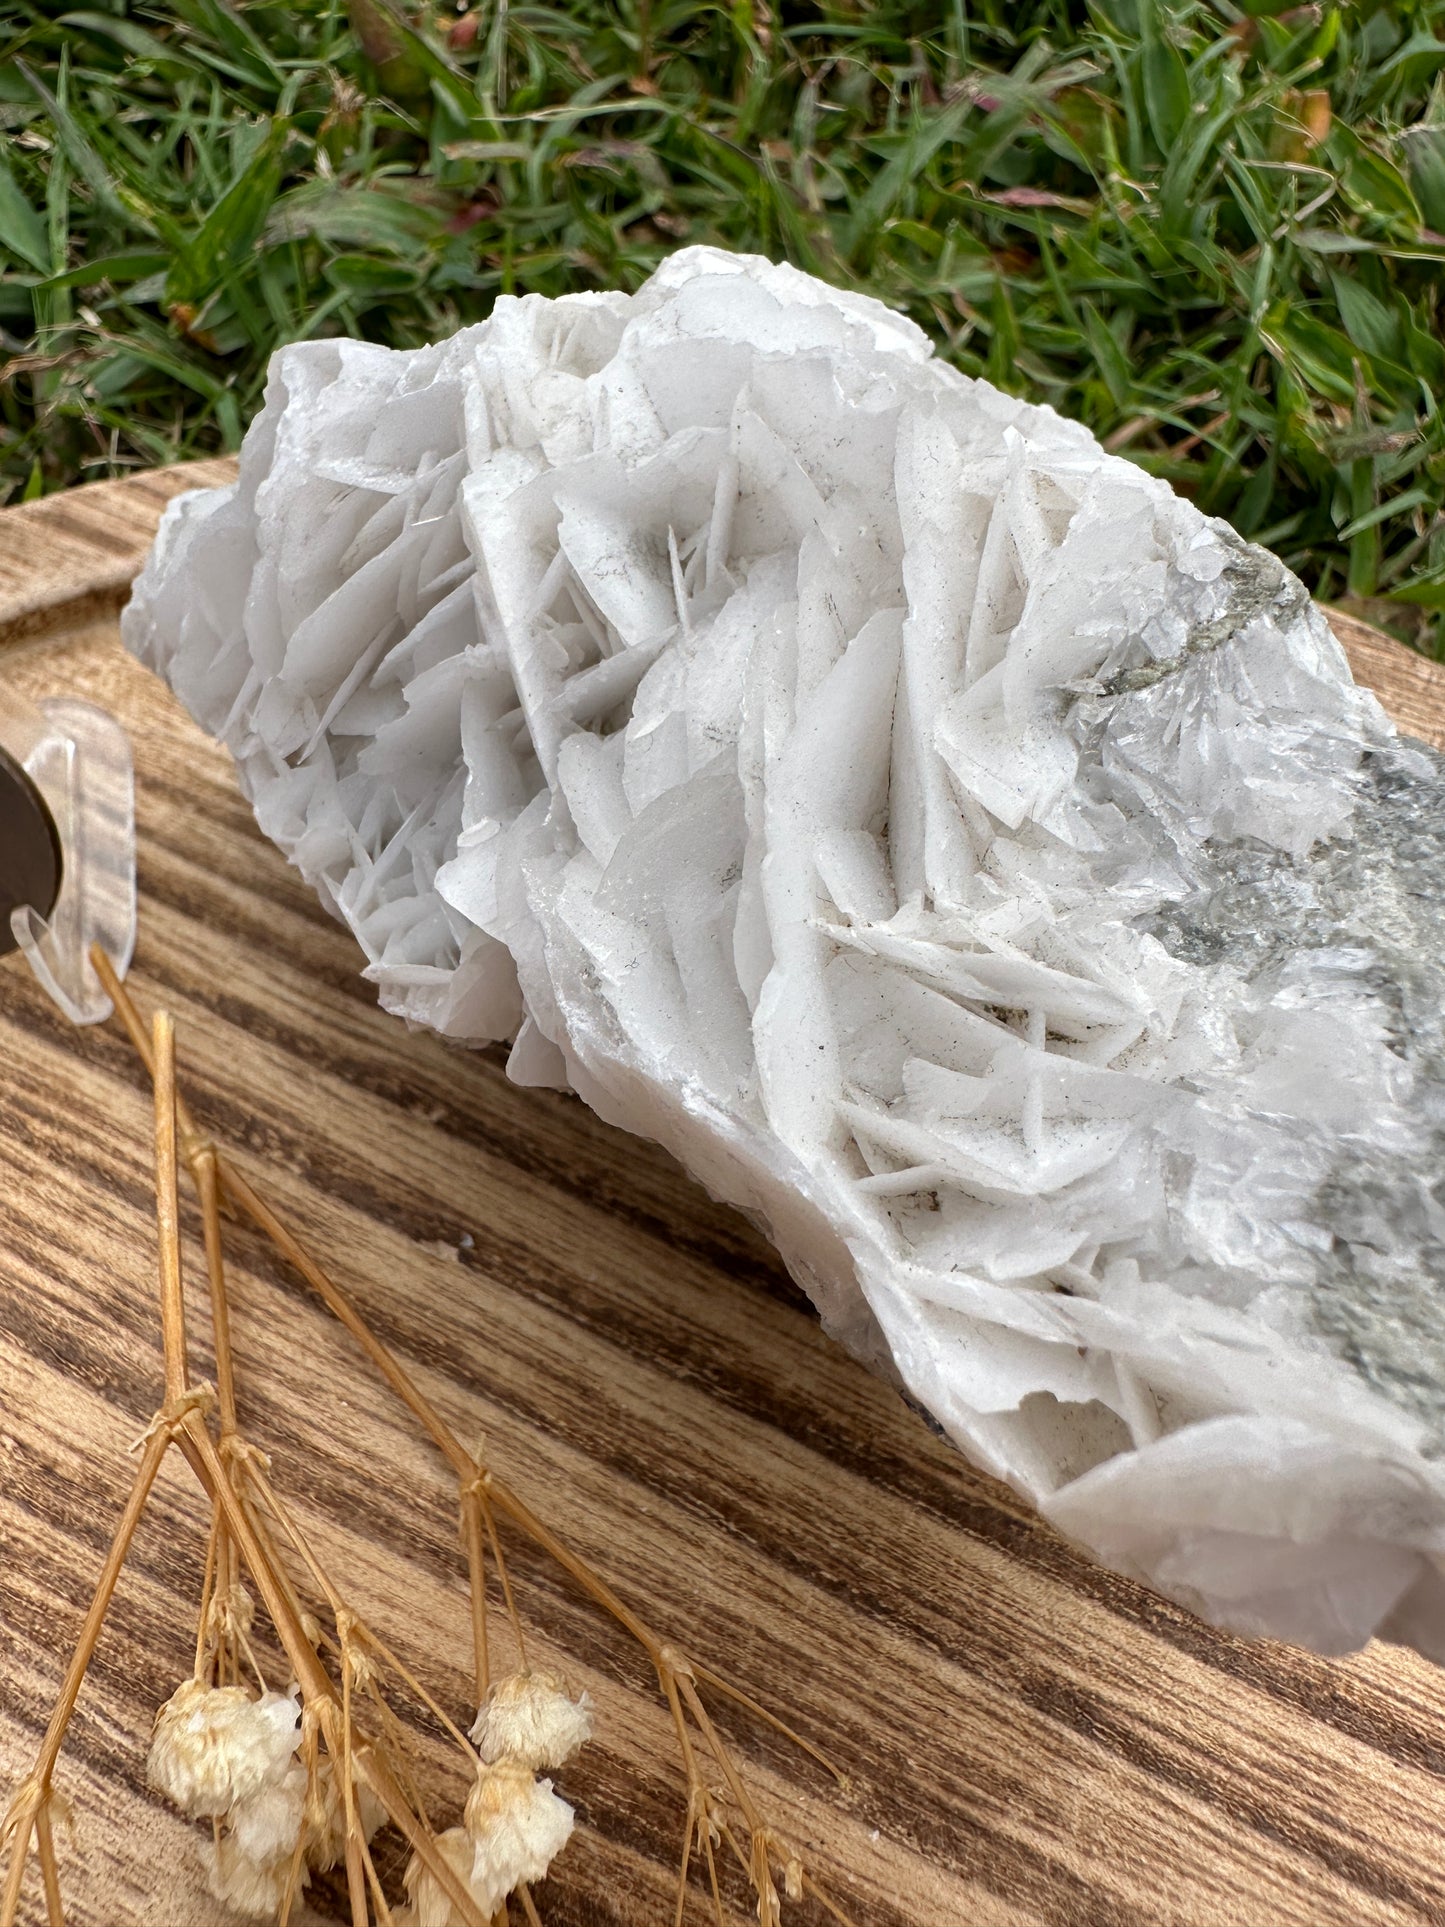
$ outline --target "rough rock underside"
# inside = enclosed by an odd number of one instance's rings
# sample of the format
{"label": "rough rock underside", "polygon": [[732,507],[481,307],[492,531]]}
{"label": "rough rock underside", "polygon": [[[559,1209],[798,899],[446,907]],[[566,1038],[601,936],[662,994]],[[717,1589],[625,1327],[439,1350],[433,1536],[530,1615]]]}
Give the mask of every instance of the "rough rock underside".
{"label": "rough rock underside", "polygon": [[898,1380],[974,1460],[1013,1483],[1074,1539],[1223,1624],[1343,1651],[1377,1632],[1445,1654],[1445,774],[1439,757],[1397,738],[1291,575],[1065,421],[940,365],[912,325],[881,306],[756,259],[688,249],[635,294],[500,300],[490,320],[417,353],[322,341],[281,352],[233,487],[173,503],[124,624],[128,642],[232,750],[261,824],[354,932],[387,1008],[463,1041],[510,1039],[513,1077],[573,1088],[605,1117],[667,1144],[713,1192],[760,1217],[837,1337]]}

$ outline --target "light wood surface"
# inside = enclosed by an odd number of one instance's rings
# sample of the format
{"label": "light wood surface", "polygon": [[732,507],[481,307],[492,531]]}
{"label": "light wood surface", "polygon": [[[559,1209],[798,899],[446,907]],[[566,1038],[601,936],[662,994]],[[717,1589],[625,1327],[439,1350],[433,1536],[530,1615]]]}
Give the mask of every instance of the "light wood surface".
{"label": "light wood surface", "polygon": [[0,641],[9,641],[98,618],[122,606],[166,502],[187,488],[213,486],[233,479],[236,465],[232,458],[219,458],[152,471],[89,486],[5,510],[0,517]]}
{"label": "light wood surface", "polygon": [[[1445,1678],[1414,1656],[1378,1647],[1343,1663],[1229,1638],[1081,1558],[830,1344],[762,1241],[653,1148],[608,1129],[575,1101],[508,1085],[500,1053],[452,1050],[378,1012],[350,940],[258,833],[222,756],[122,651],[107,617],[177,475],[92,489],[0,515],[0,672],[29,694],[82,693],[113,707],[132,731],[138,774],[142,923],[133,990],[177,1014],[183,1080],[201,1117],[320,1246],[463,1438],[484,1433],[491,1459],[659,1623],[784,1712],[849,1770],[847,1794],[744,1715],[723,1722],[859,1927],[1383,1927],[1445,1922]],[[69,1029],[13,958],[0,969],[0,1793],[7,1793],[31,1755],[134,1465],[126,1451],[159,1401],[147,1088],[117,1029]],[[359,1603],[455,1713],[466,1712],[469,1630],[446,1472],[298,1281],[244,1227],[231,1230],[244,1418]],[[233,1919],[204,1894],[193,1831],[144,1788],[143,1759],[152,1711],[188,1668],[204,1516],[187,1474],[171,1469],[124,1580],[59,1775],[77,1816],[60,1849],[75,1927],[206,1927]],[[546,1927],[666,1927],[683,1814],[669,1733],[639,1657],[520,1542],[513,1558],[536,1646],[597,1700],[598,1740],[559,1777],[583,1824],[536,1898]],[[1445,674],[1372,637],[1345,634],[1354,662],[1410,727],[1445,741]],[[462,1790],[432,1733],[416,1730],[426,1791],[445,1817]],[[336,1887],[312,1889],[317,1913],[340,1912]],[[188,1261],[201,1276],[196,1220],[187,1203]],[[729,1922],[750,1917],[734,1882]],[[697,1886],[688,1923],[711,1918]]]}
{"label": "light wood surface", "polygon": [[1376,692],[1398,728],[1438,748],[1445,749],[1445,666],[1400,645],[1393,639],[1343,611],[1327,609],[1328,619],[1347,652],[1356,680]]}

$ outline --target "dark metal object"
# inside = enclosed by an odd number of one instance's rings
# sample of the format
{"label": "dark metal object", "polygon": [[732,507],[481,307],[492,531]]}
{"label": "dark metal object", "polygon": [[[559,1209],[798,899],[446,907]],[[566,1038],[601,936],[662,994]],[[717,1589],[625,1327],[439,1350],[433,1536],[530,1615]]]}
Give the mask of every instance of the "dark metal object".
{"label": "dark metal object", "polygon": [[28,904],[44,917],[48,917],[59,893],[63,870],[62,846],[51,812],[29,774],[0,747],[0,956],[16,948],[10,925],[11,910]]}

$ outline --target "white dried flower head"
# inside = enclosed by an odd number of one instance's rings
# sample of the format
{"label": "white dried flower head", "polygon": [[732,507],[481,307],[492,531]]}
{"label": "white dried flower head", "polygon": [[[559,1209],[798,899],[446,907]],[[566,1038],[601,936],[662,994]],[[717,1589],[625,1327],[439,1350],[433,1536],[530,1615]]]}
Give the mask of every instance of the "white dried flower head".
{"label": "white dried flower head", "polygon": [[280,1780],[234,1802],[227,1817],[230,1836],[241,1854],[254,1861],[267,1862],[280,1859],[290,1861],[300,1835],[306,1802],[307,1774],[300,1762],[293,1759]]}
{"label": "white dried flower head", "polygon": [[[461,1927],[460,1917],[447,1893],[419,1856],[413,1855],[405,1872],[405,1886],[413,1904],[406,1910],[413,1927]],[[452,1828],[437,1836],[434,1843],[439,1853],[470,1893],[483,1915],[490,1918],[496,1907],[485,1900],[471,1877],[476,1848],[464,1828]],[[395,1912],[394,1919],[400,1924],[403,1915]]]}
{"label": "white dried flower head", "polygon": [[593,1733],[592,1703],[585,1693],[573,1700],[558,1677],[544,1672],[519,1672],[495,1682],[470,1734],[485,1761],[511,1760],[532,1770],[560,1767],[572,1758]]}
{"label": "white dried flower head", "polygon": [[245,1799],[284,1778],[298,1738],[298,1707],[295,1698],[268,1691],[258,1697],[240,1686],[212,1688],[194,1679],[184,1682],[158,1712],[148,1762],[150,1783],[191,1816],[223,1816],[237,1799]]}
{"label": "white dried flower head", "polygon": [[[254,1918],[273,1918],[278,1914],[285,1894],[289,1873],[289,1860],[256,1861],[244,1854],[232,1837],[223,1834],[217,1841],[202,1843],[202,1856],[212,1893],[238,1911]],[[305,1882],[304,1868],[299,1879]]]}
{"label": "white dried flower head", "polygon": [[549,1780],[536,1780],[527,1768],[506,1760],[482,1767],[469,1795],[464,1814],[465,1829],[476,1849],[470,1876],[484,1912],[493,1913],[520,1883],[540,1881],[570,1837],[574,1822],[573,1808],[555,1793]]}
{"label": "white dried flower head", "polygon": [[[306,1861],[315,1871],[327,1871],[344,1860],[346,1840],[346,1813],[342,1790],[332,1759],[328,1756],[320,1759],[306,1814],[308,1834]],[[355,1780],[354,1787],[356,1811],[364,1839],[369,1843],[389,1817],[383,1804],[365,1783]]]}

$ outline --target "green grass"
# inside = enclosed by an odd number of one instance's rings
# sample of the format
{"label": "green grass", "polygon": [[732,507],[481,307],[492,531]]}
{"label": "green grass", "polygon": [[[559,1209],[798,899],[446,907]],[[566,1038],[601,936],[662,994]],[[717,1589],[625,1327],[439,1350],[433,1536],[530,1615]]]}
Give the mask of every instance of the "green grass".
{"label": "green grass", "polygon": [[0,329],[0,483],[13,500],[138,466],[237,446],[279,342],[340,331],[411,346],[485,315],[497,293],[635,285],[677,244],[705,239],[769,253],[907,308],[958,366],[1082,418],[1107,442],[1284,555],[1321,597],[1346,601],[1445,656],[1445,0],[1303,5],[1252,17],[1227,0],[1042,0],[765,6],[761,0],[591,0],[421,13],[386,0],[95,2],[73,13],[0,0]]}

